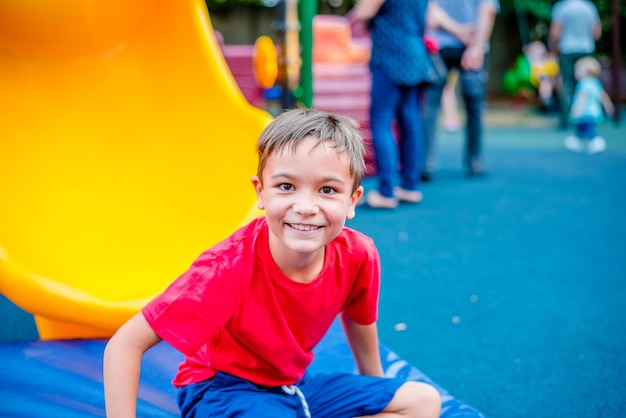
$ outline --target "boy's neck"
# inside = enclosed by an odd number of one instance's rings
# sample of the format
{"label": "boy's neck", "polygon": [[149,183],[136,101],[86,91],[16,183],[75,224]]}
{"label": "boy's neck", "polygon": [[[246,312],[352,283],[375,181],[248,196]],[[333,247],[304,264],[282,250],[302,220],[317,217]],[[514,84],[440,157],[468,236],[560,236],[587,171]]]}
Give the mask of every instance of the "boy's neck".
{"label": "boy's neck", "polygon": [[273,256],[275,263],[286,276],[295,282],[304,283],[309,283],[315,280],[319,275],[323,269],[325,258],[325,250],[323,250],[319,253],[313,254],[309,257],[303,257],[279,259]]}

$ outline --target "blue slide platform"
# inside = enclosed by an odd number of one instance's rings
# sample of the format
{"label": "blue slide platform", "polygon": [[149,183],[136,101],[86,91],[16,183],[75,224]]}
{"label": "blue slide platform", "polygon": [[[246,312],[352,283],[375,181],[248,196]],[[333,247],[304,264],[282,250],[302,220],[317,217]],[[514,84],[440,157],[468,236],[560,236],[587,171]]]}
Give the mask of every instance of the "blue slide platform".
{"label": "blue slide platform", "polygon": [[[106,340],[90,340],[86,339],[5,343],[0,344],[0,417],[51,417],[80,418],[105,416],[102,369],[102,361]],[[138,417],[172,418],[180,415],[176,403],[176,390],[170,383],[183,356],[166,343],[161,343],[146,353],[143,362],[139,393]],[[441,417],[450,418],[465,417],[479,418],[485,416],[472,407],[453,397],[416,368],[382,345],[381,354],[386,375],[427,382],[435,385],[442,395],[443,403]],[[335,321],[329,332],[316,349],[316,355],[310,372],[351,371],[356,370],[349,347],[346,342],[339,322]]]}

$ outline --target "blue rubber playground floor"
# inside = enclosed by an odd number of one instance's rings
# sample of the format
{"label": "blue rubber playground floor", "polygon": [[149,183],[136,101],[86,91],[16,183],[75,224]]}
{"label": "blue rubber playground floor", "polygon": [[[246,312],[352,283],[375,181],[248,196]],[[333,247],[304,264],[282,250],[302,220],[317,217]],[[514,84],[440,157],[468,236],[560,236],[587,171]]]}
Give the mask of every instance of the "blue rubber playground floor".
{"label": "blue rubber playground floor", "polygon": [[[361,207],[351,225],[374,238],[382,256],[383,276],[379,328],[381,341],[446,389],[490,417],[620,417],[626,412],[626,303],[626,127],[607,123],[599,130],[609,143],[606,153],[598,155],[572,154],[561,145],[567,132],[558,131],[553,118],[491,110],[484,144],[489,175],[482,179],[467,179],[461,169],[462,133],[441,133],[439,169],[432,183],[423,185],[424,201],[417,206],[403,205],[393,212]],[[372,179],[367,179],[366,188],[375,186]]]}
{"label": "blue rubber playground floor", "polygon": [[[491,109],[485,134],[485,152],[489,175],[480,179],[466,179],[461,168],[462,133],[440,133],[440,167],[432,183],[423,185],[424,201],[418,205],[403,205],[393,212],[360,207],[354,220],[348,224],[374,238],[382,257],[383,281],[380,305],[379,331],[382,343],[458,398],[492,418],[539,417],[621,417],[626,410],[625,359],[626,336],[626,124],[618,127],[608,123],[600,128],[609,145],[606,153],[593,156],[569,153],[561,145],[566,132],[556,130],[553,118]],[[4,322],[0,340],[33,338],[33,319],[0,297],[0,317]],[[373,187],[375,179],[365,179],[365,189]],[[18,402],[29,402],[28,393]]]}

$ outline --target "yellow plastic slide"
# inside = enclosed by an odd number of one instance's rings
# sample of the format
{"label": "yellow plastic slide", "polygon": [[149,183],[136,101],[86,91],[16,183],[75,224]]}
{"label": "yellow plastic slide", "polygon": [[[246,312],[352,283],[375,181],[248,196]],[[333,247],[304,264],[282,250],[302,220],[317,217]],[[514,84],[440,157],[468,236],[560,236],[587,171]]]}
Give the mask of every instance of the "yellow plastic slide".
{"label": "yellow plastic slide", "polygon": [[8,0],[0,2],[0,292],[24,309],[35,315],[41,339],[106,337],[183,272],[200,252],[227,236],[233,230],[259,214],[255,209],[255,195],[249,180],[256,170],[255,141],[271,116],[246,102],[221,56],[203,0]]}

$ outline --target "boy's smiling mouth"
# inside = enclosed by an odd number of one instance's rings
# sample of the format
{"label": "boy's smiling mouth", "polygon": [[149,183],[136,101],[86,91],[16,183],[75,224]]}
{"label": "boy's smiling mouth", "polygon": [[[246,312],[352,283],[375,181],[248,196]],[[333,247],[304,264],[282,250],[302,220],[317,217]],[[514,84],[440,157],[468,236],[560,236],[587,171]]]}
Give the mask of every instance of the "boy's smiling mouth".
{"label": "boy's smiling mouth", "polygon": [[287,223],[288,226],[299,231],[312,231],[320,229],[322,227],[318,226],[305,224],[297,224]]}

